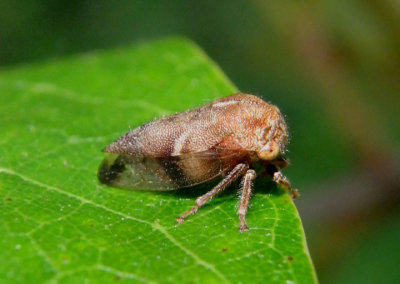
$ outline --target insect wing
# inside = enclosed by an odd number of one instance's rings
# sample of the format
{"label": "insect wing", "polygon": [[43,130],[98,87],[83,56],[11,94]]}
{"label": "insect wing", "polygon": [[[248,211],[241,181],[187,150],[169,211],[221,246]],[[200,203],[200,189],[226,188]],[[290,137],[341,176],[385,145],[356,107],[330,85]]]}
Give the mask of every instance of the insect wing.
{"label": "insect wing", "polygon": [[132,156],[112,154],[105,158],[98,171],[98,177],[101,182],[105,184],[123,188],[150,190],[171,190],[196,185],[212,179],[232,169],[246,154],[238,151],[230,152],[224,152],[217,149],[211,149],[205,151],[193,153],[187,153],[175,156],[160,157],[144,156]]}
{"label": "insect wing", "polygon": [[104,184],[122,188],[135,189],[164,190],[169,190],[174,188],[175,186],[163,170],[156,158],[152,157],[128,156],[124,155],[112,154],[105,158],[99,168],[98,175],[99,180]]}

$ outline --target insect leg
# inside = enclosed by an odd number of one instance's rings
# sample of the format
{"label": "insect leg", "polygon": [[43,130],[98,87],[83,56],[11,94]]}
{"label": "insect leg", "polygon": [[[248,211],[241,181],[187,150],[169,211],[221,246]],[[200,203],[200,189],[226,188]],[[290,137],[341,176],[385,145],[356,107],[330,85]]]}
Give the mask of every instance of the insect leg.
{"label": "insect leg", "polygon": [[292,189],[290,182],[287,179],[280,171],[276,171],[273,175],[273,180],[279,185],[283,187],[286,191],[290,192],[292,199],[294,199],[298,197],[299,195],[299,193],[297,189]]}
{"label": "insect leg", "polygon": [[177,222],[182,223],[187,216],[195,213],[202,206],[220,192],[224,189],[240,175],[249,168],[247,164],[239,164],[234,167],[234,168],[224,179],[211,190],[205,194],[201,196],[196,199],[195,204],[191,209],[183,213],[177,218],[176,219]]}
{"label": "insect leg", "polygon": [[245,217],[247,212],[252,186],[252,182],[256,177],[256,173],[253,169],[249,169],[244,176],[243,179],[242,191],[240,199],[240,203],[239,207],[238,212],[240,223],[239,231],[241,232],[249,230],[246,224]]}

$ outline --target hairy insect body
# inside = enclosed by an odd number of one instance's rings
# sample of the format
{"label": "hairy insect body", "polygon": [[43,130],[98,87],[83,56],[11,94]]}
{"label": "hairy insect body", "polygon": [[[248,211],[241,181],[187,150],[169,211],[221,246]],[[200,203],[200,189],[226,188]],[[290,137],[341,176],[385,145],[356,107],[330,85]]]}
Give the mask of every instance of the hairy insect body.
{"label": "hairy insect body", "polygon": [[[241,222],[241,232],[247,228],[244,221],[251,189],[251,182],[255,177],[255,173],[251,168],[253,163],[260,161],[272,176],[288,163],[281,157],[285,151],[288,138],[287,128],[283,117],[278,108],[254,96],[246,94],[234,94],[198,108],[152,121],[129,132],[105,148],[104,152],[112,154],[105,159],[100,167],[98,176],[101,182],[118,187],[160,190],[168,190],[195,185],[224,174],[225,178],[232,177],[225,183],[229,183],[235,178],[244,174],[244,188],[243,205],[239,214]],[[201,205],[196,206],[179,217],[177,221],[182,221],[186,216],[195,212]],[[290,184],[281,178],[279,183],[290,190]],[[197,203],[202,204],[210,198],[203,198]],[[219,193],[218,184],[215,189],[215,194]],[[223,184],[220,190],[227,186]]]}

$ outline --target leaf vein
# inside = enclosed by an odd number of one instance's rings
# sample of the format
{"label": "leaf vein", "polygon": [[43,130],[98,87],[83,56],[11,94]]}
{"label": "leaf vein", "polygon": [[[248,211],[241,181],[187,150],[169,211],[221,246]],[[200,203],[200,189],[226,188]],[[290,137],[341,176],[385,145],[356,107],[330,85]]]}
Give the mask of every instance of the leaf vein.
{"label": "leaf vein", "polygon": [[143,220],[123,213],[94,202],[85,198],[63,190],[57,187],[52,186],[48,185],[7,168],[0,168],[0,173],[4,173],[16,176],[27,182],[43,188],[50,191],[54,191],[67,196],[71,198],[75,199],[83,203],[89,204],[95,207],[100,208],[106,211],[125,218],[148,225],[162,233],[169,241],[195,260],[198,264],[213,272],[217,276],[226,283],[230,283],[226,278],[216,267],[200,258],[199,256],[184,246],[169,233],[166,228],[159,224],[157,221],[153,223],[148,221]]}
{"label": "leaf vein", "polygon": [[111,273],[119,277],[127,279],[132,279],[147,283],[155,283],[157,282],[152,281],[148,279],[143,279],[143,278],[138,276],[135,274],[128,272],[117,270],[108,266],[102,265],[103,264],[99,264],[95,267],[99,270],[109,273]]}

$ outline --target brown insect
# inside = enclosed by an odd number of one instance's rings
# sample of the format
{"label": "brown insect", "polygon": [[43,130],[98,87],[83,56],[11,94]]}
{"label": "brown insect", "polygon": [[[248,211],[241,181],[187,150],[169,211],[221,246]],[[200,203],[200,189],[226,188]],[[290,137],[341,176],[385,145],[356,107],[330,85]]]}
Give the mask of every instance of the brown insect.
{"label": "brown insect", "polygon": [[260,164],[276,183],[292,193],[293,198],[297,196],[297,190],[292,190],[289,182],[282,174],[280,170],[288,165],[287,160],[283,157],[288,139],[287,127],[283,117],[278,108],[252,95],[239,93],[218,99],[207,105],[152,121],[141,126],[129,132],[105,148],[104,152],[111,154],[102,163],[99,169],[98,178],[104,184],[125,188],[156,190],[171,190],[196,185],[220,176],[225,176],[213,189],[196,199],[195,204],[191,209],[181,214],[176,220],[181,224],[188,215],[195,213],[202,206],[240,176],[243,176],[240,201],[238,212],[240,223],[239,232],[248,230],[245,220],[252,188],[252,182],[257,175],[253,167],[256,162]]}

